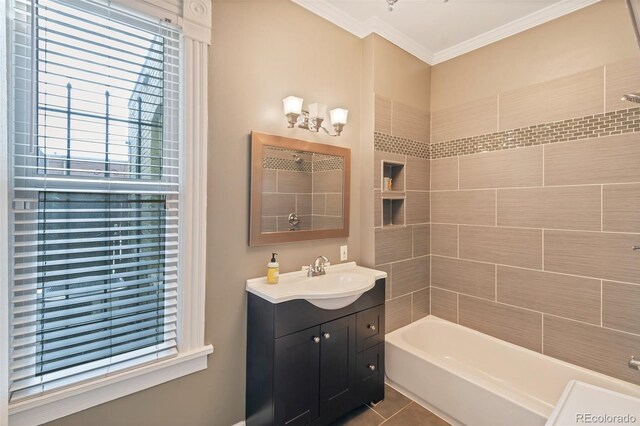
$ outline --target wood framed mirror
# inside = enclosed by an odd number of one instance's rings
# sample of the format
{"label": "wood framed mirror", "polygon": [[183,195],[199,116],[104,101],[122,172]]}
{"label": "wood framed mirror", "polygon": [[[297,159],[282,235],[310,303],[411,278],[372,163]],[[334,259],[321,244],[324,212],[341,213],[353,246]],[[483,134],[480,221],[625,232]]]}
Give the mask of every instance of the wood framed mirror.
{"label": "wood framed mirror", "polygon": [[251,199],[249,245],[253,246],[319,239],[347,237],[349,233],[349,213],[351,149],[254,132],[251,133]]}

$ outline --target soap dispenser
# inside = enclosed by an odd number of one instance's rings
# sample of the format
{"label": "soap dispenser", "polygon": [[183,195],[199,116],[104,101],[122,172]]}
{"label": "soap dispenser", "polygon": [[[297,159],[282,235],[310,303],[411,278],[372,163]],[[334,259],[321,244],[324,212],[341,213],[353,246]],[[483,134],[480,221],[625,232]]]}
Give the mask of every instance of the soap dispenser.
{"label": "soap dispenser", "polygon": [[270,261],[267,265],[267,284],[277,284],[279,280],[279,264],[274,257],[278,254],[276,253],[272,253],[272,257]]}

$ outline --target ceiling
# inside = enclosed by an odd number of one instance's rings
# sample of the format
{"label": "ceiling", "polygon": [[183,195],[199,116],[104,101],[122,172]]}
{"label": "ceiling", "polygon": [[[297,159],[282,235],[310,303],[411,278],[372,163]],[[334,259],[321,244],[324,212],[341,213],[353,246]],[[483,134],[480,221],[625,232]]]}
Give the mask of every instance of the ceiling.
{"label": "ceiling", "polygon": [[439,63],[554,19],[597,2],[601,0],[398,0],[392,12],[388,12],[386,0],[291,0],[359,37],[365,37],[371,33],[376,33],[431,65]]}

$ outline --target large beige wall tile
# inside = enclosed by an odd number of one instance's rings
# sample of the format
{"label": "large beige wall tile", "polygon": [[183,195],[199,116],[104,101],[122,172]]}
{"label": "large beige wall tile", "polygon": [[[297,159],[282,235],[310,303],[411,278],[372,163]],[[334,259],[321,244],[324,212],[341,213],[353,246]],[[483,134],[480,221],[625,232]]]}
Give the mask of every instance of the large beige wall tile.
{"label": "large beige wall tile", "polygon": [[268,194],[263,194],[262,199],[262,214],[266,216],[287,215],[295,211],[295,194],[278,194],[270,193]]}
{"label": "large beige wall tile", "polygon": [[431,192],[431,221],[435,223],[448,223],[482,225],[495,225],[495,191],[491,190],[475,190],[471,191],[453,191]]}
{"label": "large beige wall tile", "polygon": [[343,206],[342,208],[343,198],[343,194],[326,194],[326,215],[338,216],[342,216],[343,212]]}
{"label": "large beige wall tile", "polygon": [[627,93],[639,91],[640,87],[640,61],[637,57],[629,60],[621,61],[606,65],[606,80],[605,84],[606,98],[606,110],[611,111],[630,108],[636,106],[628,101],[621,100],[622,95]]}
{"label": "large beige wall tile", "polygon": [[406,191],[406,198],[403,204],[404,204],[406,211],[406,224],[415,224],[428,223],[430,215],[430,196],[429,192],[415,191]]}
{"label": "large beige wall tile", "polygon": [[378,265],[408,259],[412,257],[412,232],[411,227],[396,227],[394,228],[377,228],[375,231],[375,263]]}
{"label": "large beige wall tile", "polygon": [[627,184],[625,185],[605,185],[603,188],[603,230],[607,231],[640,233],[640,184]]}
{"label": "large beige wall tile", "polygon": [[520,187],[541,186],[543,181],[542,146],[512,149],[463,156],[459,157],[459,181],[460,189]]}
{"label": "large beige wall tile", "polygon": [[518,268],[498,266],[497,275],[497,300],[504,303],[542,312],[600,325],[600,304],[601,284],[600,280]]}
{"label": "large beige wall tile", "polygon": [[392,109],[392,135],[424,143],[429,143],[429,114],[416,108],[394,101]]}
{"label": "large beige wall tile", "polygon": [[640,376],[637,370],[631,369],[627,366],[630,356],[637,353],[640,346],[640,336],[633,335],[556,317],[544,315],[544,354],[633,383],[640,384]]}
{"label": "large beige wall tile", "polygon": [[640,285],[620,283],[616,282],[604,281],[602,291],[602,326],[640,335]]}
{"label": "large beige wall tile", "polygon": [[314,193],[341,192],[343,191],[343,172],[340,170],[329,170],[331,171],[315,172],[313,174],[313,180],[312,184]]}
{"label": "large beige wall tile", "polygon": [[640,264],[638,257],[638,253],[631,250],[632,246],[638,244],[638,236],[633,234],[563,231],[545,231],[544,242],[545,253],[544,260],[545,270],[584,276],[627,282],[640,283]]}
{"label": "large beige wall tile", "polygon": [[499,226],[541,228],[587,230],[599,231],[601,227],[601,186],[587,186],[534,188],[529,188],[498,190],[497,211],[497,222]]}
{"label": "large beige wall tile", "polygon": [[457,106],[431,112],[431,143],[436,143],[456,139],[496,132],[497,130],[497,96],[492,96],[464,103]]}
{"label": "large beige wall tile", "polygon": [[430,160],[423,159],[411,156],[407,156],[407,161],[405,166],[406,184],[406,190],[430,190]]}
{"label": "large beige wall tile", "polygon": [[300,215],[312,215],[312,194],[310,193],[304,194],[306,193],[300,193],[296,195],[296,212]]}
{"label": "large beige wall tile", "polygon": [[601,113],[604,111],[604,70],[602,66],[594,69],[518,89],[499,94],[499,120],[500,130],[512,129]]}
{"label": "large beige wall tile", "polygon": [[416,225],[412,226],[413,236],[413,256],[416,257],[430,254],[430,225],[426,224],[427,225]]}
{"label": "large beige wall tile", "polygon": [[459,233],[459,252],[460,258],[536,269],[542,269],[542,230],[476,226],[460,226]]}
{"label": "large beige wall tile", "polygon": [[375,268],[376,270],[383,271],[387,273],[387,276],[385,280],[385,300],[389,300],[391,297],[392,275],[392,264],[386,264],[384,265],[376,265]]}
{"label": "large beige wall tile", "polygon": [[[378,227],[382,226],[382,199],[380,190],[374,190],[374,207],[373,211],[374,217],[374,227]],[[314,196],[314,210],[315,208],[315,194]]]}
{"label": "large beige wall tile", "polygon": [[458,319],[457,317],[458,309],[458,297],[457,293],[432,287],[431,290],[431,314],[445,320],[457,323]]}
{"label": "large beige wall tile", "polygon": [[385,330],[387,334],[399,328],[411,323],[412,296],[409,293],[408,295],[386,301],[385,306]]}
{"label": "large beige wall tile", "polygon": [[432,256],[431,282],[432,286],[448,290],[493,300],[495,299],[495,265],[483,263],[448,258],[437,256]]}
{"label": "large beige wall tile", "polygon": [[465,326],[538,352],[542,352],[542,314],[482,299],[461,295],[459,295],[459,323]]}
{"label": "large beige wall tile", "polygon": [[[278,192],[283,193],[312,193],[312,174],[307,172],[292,171],[286,170],[279,170],[277,178],[278,180]],[[319,192],[325,192],[324,190]]]}
{"label": "large beige wall tile", "polygon": [[610,136],[584,141],[553,144],[545,146],[545,185],[567,185],[640,182],[640,169],[638,159],[640,155],[640,136],[636,134],[629,134]]}
{"label": "large beige wall tile", "polygon": [[412,293],[412,321],[415,321],[424,317],[430,314],[430,289],[426,288]]}
{"label": "large beige wall tile", "polygon": [[262,169],[262,192],[277,192],[277,171],[269,169]]}
{"label": "large beige wall tile", "polygon": [[421,257],[395,263],[392,264],[394,278],[391,290],[391,297],[395,298],[425,288],[429,287],[429,279],[430,259],[428,255]]}
{"label": "large beige wall tile", "polygon": [[437,159],[431,160],[431,174],[430,178],[431,190],[453,190],[458,189],[458,157],[451,157],[449,158]]}
{"label": "large beige wall tile", "polygon": [[391,134],[391,117],[392,103],[391,99],[386,98],[379,95],[375,95],[375,121],[374,125],[375,131],[380,133]]}
{"label": "large beige wall tile", "polygon": [[458,225],[431,224],[431,252],[433,254],[451,257],[458,257]]}

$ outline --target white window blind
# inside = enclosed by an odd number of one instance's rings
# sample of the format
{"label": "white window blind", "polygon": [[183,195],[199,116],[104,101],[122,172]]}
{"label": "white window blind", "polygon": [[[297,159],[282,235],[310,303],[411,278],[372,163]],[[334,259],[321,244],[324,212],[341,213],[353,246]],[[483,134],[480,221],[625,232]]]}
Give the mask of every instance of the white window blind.
{"label": "white window blind", "polygon": [[180,120],[180,33],[172,28],[90,0],[13,0],[11,55],[13,87],[12,106],[12,256],[10,383],[11,401],[16,401],[175,355],[177,351],[178,239]]}

